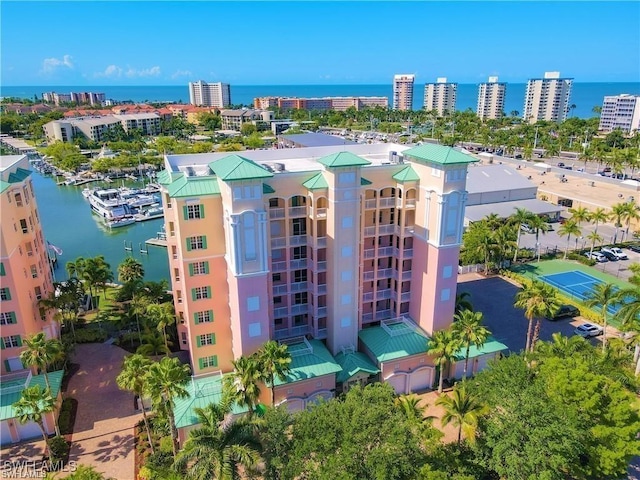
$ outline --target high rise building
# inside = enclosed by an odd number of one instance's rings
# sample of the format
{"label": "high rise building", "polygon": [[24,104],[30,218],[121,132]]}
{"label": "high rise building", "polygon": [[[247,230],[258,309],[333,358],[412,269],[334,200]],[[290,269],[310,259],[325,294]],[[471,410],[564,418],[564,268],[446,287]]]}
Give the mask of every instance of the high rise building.
{"label": "high rise building", "polygon": [[[424,348],[430,334],[451,325],[455,306],[459,249],[463,230],[467,165],[477,159],[445,146],[427,144],[412,148],[394,144],[358,144],[320,147],[244,151],[240,154],[165,155],[165,170],[159,175],[165,212],[165,225],[180,347],[189,351],[196,380],[211,375],[212,389],[217,388],[219,377],[233,370],[232,360],[252,354],[269,339],[286,343],[292,353],[291,375],[275,385],[275,403],[286,403],[290,409],[302,408],[315,398],[332,396],[335,389],[344,390],[355,383],[368,381],[378,373],[401,394],[432,387],[436,367]],[[355,355],[361,368],[356,375],[344,364]],[[188,406],[179,406],[182,418]]]}
{"label": "high rise building", "polygon": [[570,78],[560,78],[560,72],[545,72],[544,78],[530,79],[527,84],[523,113],[523,119],[528,122],[535,123],[539,120],[558,122],[564,121],[567,117],[569,106],[569,102],[573,80]]}
{"label": "high rise building", "polygon": [[620,129],[625,133],[630,134],[636,131],[640,130],[640,96],[636,95],[623,94],[615,96],[605,96],[604,99],[600,117],[599,131],[609,132],[616,129]]}
{"label": "high rise building", "polygon": [[415,75],[409,74],[399,74],[394,76],[393,91],[393,110],[413,110],[413,92]]}
{"label": "high rise building", "polygon": [[[2,215],[0,231],[0,368],[2,387],[3,416],[0,420],[1,444],[13,443],[36,437],[42,438],[39,426],[32,422],[20,424],[11,405],[20,397],[20,392],[25,388],[36,385],[45,386],[43,375],[37,375],[21,362],[19,354],[27,348],[24,344],[25,339],[42,331],[49,338],[57,338],[60,332],[52,310],[40,310],[38,301],[53,292],[53,279],[48,253],[48,243],[43,234],[29,168],[29,161],[26,155],[0,156],[0,204]],[[61,401],[60,387],[63,371],[48,373],[53,397],[57,399],[56,410],[60,407]],[[54,432],[53,412],[44,415],[44,427],[49,434]]]}
{"label": "high rise building", "polygon": [[196,82],[190,82],[189,86],[190,104],[198,106],[206,106],[220,108],[227,108],[231,103],[230,84],[218,82],[214,83],[208,83],[201,80]]}
{"label": "high rise building", "polygon": [[424,99],[424,109],[427,111],[437,110],[439,116],[443,116],[445,113],[450,113],[455,112],[456,97],[457,91],[457,83],[448,83],[446,77],[437,78],[436,83],[429,83],[425,84]]}
{"label": "high rise building", "polygon": [[479,84],[477,111],[477,115],[481,120],[490,119],[494,119],[502,117],[504,113],[504,107],[506,88],[506,83],[498,83],[498,76],[489,76],[488,82]]}

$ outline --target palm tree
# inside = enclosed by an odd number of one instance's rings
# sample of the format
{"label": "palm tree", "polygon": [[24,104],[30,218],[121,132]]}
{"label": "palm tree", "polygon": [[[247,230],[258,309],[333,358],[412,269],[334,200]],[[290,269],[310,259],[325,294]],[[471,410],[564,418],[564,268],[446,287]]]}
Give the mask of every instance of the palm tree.
{"label": "palm tree", "polygon": [[258,357],[255,353],[249,356],[242,356],[233,362],[234,370],[231,374],[224,377],[225,387],[226,389],[238,405],[247,407],[249,411],[249,416],[252,416],[261,393],[259,384],[263,379],[263,374],[261,370],[261,365]]}
{"label": "palm tree", "polygon": [[609,214],[602,208],[598,208],[591,213],[590,221],[594,224],[595,228],[594,231],[597,232],[599,223],[606,222],[609,218]]}
{"label": "palm tree", "polygon": [[593,252],[593,251],[597,242],[601,242],[603,241],[603,237],[598,234],[597,231],[593,231],[588,234],[586,238],[591,241],[590,255],[590,259]]}
{"label": "palm tree", "polygon": [[165,412],[169,421],[174,459],[177,452],[177,433],[173,411],[175,405],[174,398],[185,398],[189,396],[186,386],[190,378],[190,367],[181,363],[177,358],[164,357],[160,362],[154,363],[148,368],[147,391],[151,398],[155,409],[160,410]]}
{"label": "palm tree", "polygon": [[534,214],[528,210],[524,208],[516,208],[515,213],[510,216],[508,220],[513,224],[517,226],[517,238],[515,251],[513,259],[514,264],[517,260],[517,257],[519,248],[519,244],[522,231],[521,230],[521,226],[524,224],[529,224]]}
{"label": "palm tree", "polygon": [[[617,313],[617,317],[621,324],[620,330],[627,332],[640,332],[640,288],[637,286],[632,286],[634,287],[618,290],[616,302],[620,304],[620,308]],[[635,347],[633,359],[636,364],[635,373],[636,377],[640,375],[640,342],[637,334],[634,338]]]}
{"label": "palm tree", "polygon": [[39,385],[25,388],[22,392],[21,398],[13,404],[16,416],[21,424],[25,424],[32,421],[37,424],[45,441],[46,451],[50,459],[52,456],[48,436],[45,430],[43,418],[46,414],[54,411],[55,407],[55,400],[51,394],[51,392],[48,388],[44,389]]}
{"label": "palm tree", "polygon": [[475,443],[475,434],[479,417],[487,413],[488,407],[480,403],[472,396],[468,394],[465,387],[461,386],[454,389],[451,396],[445,395],[441,396],[436,400],[435,404],[444,408],[445,412],[441,419],[441,423],[443,427],[451,423],[458,428],[457,444],[460,445],[463,430],[466,438],[470,443]]}
{"label": "palm tree", "polygon": [[514,307],[523,309],[525,317],[528,321],[528,325],[525,352],[533,351],[538,335],[534,333],[533,326],[533,318],[537,319],[535,331],[539,332],[540,326],[540,319],[543,317],[552,317],[559,308],[559,302],[557,298],[555,289],[547,284],[537,281],[533,281],[530,285],[525,285],[521,291],[516,294]]}
{"label": "palm tree", "polygon": [[603,322],[603,335],[602,348],[604,354],[606,350],[607,317],[607,310],[609,306],[615,304],[619,301],[618,290],[614,284],[608,283],[598,283],[590,293],[585,302],[588,307],[592,308],[597,306],[601,306],[601,314]]}
{"label": "palm tree", "polygon": [[625,222],[626,227],[625,230],[625,236],[628,241],[630,224],[632,220],[636,220],[640,219],[640,207],[634,203],[628,202],[624,204],[626,206],[624,214],[622,218]]}
{"label": "palm tree", "polygon": [[537,352],[542,359],[549,356],[556,356],[562,358],[569,358],[575,354],[585,350],[588,344],[586,343],[582,337],[576,335],[569,337],[563,335],[559,332],[554,332],[552,335],[552,341],[548,342],[540,342]]}
{"label": "palm tree", "polygon": [[102,255],[98,255],[98,256],[91,258],[85,260],[84,270],[81,277],[85,282],[89,284],[90,292],[92,294],[92,285],[97,288],[95,289],[102,288],[103,292],[106,292],[106,284],[113,281],[113,274],[110,265],[107,263]]}
{"label": "palm tree", "polygon": [[534,230],[535,234],[537,255],[537,261],[540,261],[540,251],[539,236],[541,232],[544,236],[549,229],[547,222],[541,217],[537,215],[533,215],[529,221],[529,226]]}
{"label": "palm tree", "polygon": [[473,306],[470,300],[471,294],[468,292],[462,292],[457,294],[456,293],[455,306],[455,313],[458,314],[465,310],[473,311]]}
{"label": "palm tree", "polygon": [[394,399],[394,403],[404,414],[407,419],[412,420],[417,420],[421,421],[425,418],[424,415],[426,408],[419,405],[420,399],[419,397],[413,394],[408,395],[400,395]]}
{"label": "palm tree", "polygon": [[451,329],[447,329],[434,332],[427,345],[427,354],[434,356],[435,365],[439,367],[440,372],[438,392],[442,393],[446,367],[455,357],[456,354],[462,346],[462,341],[455,335]]}
{"label": "palm tree", "polygon": [[583,221],[589,221],[591,217],[589,210],[585,207],[578,207],[574,208],[567,209],[571,215],[570,219],[576,222],[579,228]]}
{"label": "palm tree", "polygon": [[71,261],[67,262],[66,267],[65,265],[69,277],[74,277],[82,280],[85,266],[85,259],[80,256],[75,261]]}
{"label": "palm tree", "polygon": [[627,208],[626,203],[619,203],[612,206],[611,209],[610,217],[615,223],[615,231],[613,240],[613,244],[617,244],[619,229],[622,225],[622,220],[627,214],[628,209]]}
{"label": "palm tree", "polygon": [[159,333],[152,332],[142,335],[142,344],[137,348],[136,353],[146,356],[155,356],[163,354],[168,355],[170,351],[167,345],[167,342],[170,346],[173,343],[169,341],[166,342]]}
{"label": "palm tree", "polygon": [[231,480],[240,478],[239,467],[250,470],[260,462],[260,444],[254,436],[251,424],[242,419],[234,421],[229,420],[231,409],[231,402],[224,399],[220,404],[210,404],[203,408],[196,408],[195,412],[200,426],[189,433],[189,437],[185,443],[184,448],[177,456],[174,463],[174,469],[185,474],[185,478],[196,480]]}
{"label": "palm tree", "polygon": [[570,219],[560,226],[558,230],[558,234],[562,237],[567,235],[567,246],[566,246],[563,259],[566,260],[568,252],[570,239],[573,234],[576,238],[582,233],[576,222]]}
{"label": "palm tree", "polygon": [[142,407],[142,413],[149,444],[152,454],[154,453],[154,447],[143,401],[142,400],[144,394],[148,389],[147,382],[149,369],[152,363],[149,359],[139,354],[135,354],[125,357],[122,369],[116,380],[118,387],[123,390],[127,390],[133,393],[140,399]]}
{"label": "palm tree", "polygon": [[258,357],[263,378],[271,388],[271,405],[275,406],[275,377],[277,376],[281,381],[285,381],[286,377],[290,370],[290,364],[292,360],[287,345],[282,345],[275,341],[267,341],[258,352]]}
{"label": "palm tree", "polygon": [[65,282],[53,284],[54,290],[46,297],[41,299],[38,303],[40,307],[49,310],[55,310],[57,313],[56,318],[60,320],[60,323],[71,327],[72,335],[75,341],[75,330],[74,325],[77,320],[78,314],[85,294],[84,289],[80,281],[77,278],[73,277]]}
{"label": "palm tree", "polygon": [[137,280],[141,280],[144,276],[144,269],[142,264],[138,261],[132,257],[127,257],[118,267],[118,280],[126,284],[126,283],[133,282]]}
{"label": "palm tree", "polygon": [[156,328],[163,334],[167,355],[169,351],[169,344],[166,331],[167,326],[175,324],[176,319],[173,305],[169,302],[161,304],[152,304],[147,306],[147,312],[152,319],[156,321]]}
{"label": "palm tree", "polygon": [[490,331],[482,324],[483,316],[482,312],[474,312],[466,310],[454,316],[453,331],[461,340],[463,344],[466,348],[465,353],[465,361],[463,373],[463,381],[467,376],[468,363],[471,343],[479,349],[483,346],[490,335]]}

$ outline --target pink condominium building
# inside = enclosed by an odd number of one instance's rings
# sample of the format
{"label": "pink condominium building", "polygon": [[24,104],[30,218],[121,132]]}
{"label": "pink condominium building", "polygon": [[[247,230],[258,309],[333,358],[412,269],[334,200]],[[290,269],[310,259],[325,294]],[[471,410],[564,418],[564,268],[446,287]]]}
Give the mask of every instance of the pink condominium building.
{"label": "pink condominium building", "polygon": [[[467,166],[476,159],[451,148],[437,145],[410,147],[392,144],[354,145],[166,156],[161,179],[169,256],[181,347],[190,351],[195,377],[231,372],[233,359],[253,353],[270,338],[287,343],[293,357],[290,376],[275,385],[276,404],[286,402],[292,410],[300,408],[319,396],[331,397],[334,391],[374,379],[390,382],[399,393],[431,388],[434,380],[434,363],[427,353],[428,338],[433,332],[451,325],[455,305],[458,259],[465,211]],[[479,358],[497,346],[488,341],[486,351],[476,352]]]}

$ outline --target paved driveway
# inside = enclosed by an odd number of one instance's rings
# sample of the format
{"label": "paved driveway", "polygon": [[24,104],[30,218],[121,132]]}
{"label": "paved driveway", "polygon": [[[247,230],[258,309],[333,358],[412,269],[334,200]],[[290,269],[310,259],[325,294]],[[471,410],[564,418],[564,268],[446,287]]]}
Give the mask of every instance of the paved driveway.
{"label": "paved driveway", "polygon": [[127,352],[117,346],[105,344],[83,344],[76,347],[74,362],[80,365],[79,370],[71,377],[66,395],[78,399],[78,406],[70,456],[70,460],[93,466],[108,477],[120,480],[134,480],[134,446],[133,427],[141,418],[140,414],[135,412],[132,394],[120,390],[115,381]]}

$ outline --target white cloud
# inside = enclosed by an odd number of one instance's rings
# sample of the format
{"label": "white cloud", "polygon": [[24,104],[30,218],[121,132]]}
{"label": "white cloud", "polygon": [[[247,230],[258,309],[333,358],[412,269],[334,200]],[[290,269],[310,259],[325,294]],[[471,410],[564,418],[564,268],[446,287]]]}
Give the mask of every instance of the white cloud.
{"label": "white cloud", "polygon": [[161,74],[161,70],[159,66],[155,66],[145,69],[136,69],[132,67],[128,67],[125,69],[117,65],[113,64],[106,67],[104,71],[94,73],[94,77],[115,78],[120,78],[124,76],[131,78],[158,76]]}
{"label": "white cloud", "polygon": [[142,69],[138,70],[130,67],[129,68],[126,73],[126,77],[141,77],[158,76],[161,74],[161,70],[159,66],[154,66],[147,69]]}
{"label": "white cloud", "polygon": [[192,76],[192,72],[188,70],[178,70],[172,74],[170,78],[175,79],[179,77]]}
{"label": "white cloud", "polygon": [[53,57],[44,59],[42,66],[42,72],[49,74],[53,72],[60,67],[65,67],[70,69],[74,68],[71,55],[65,55],[60,59]]}
{"label": "white cloud", "polygon": [[98,72],[94,73],[95,78],[96,77],[101,77],[116,78],[121,76],[122,74],[122,68],[116,65],[112,64],[112,65],[107,66],[103,72]]}

